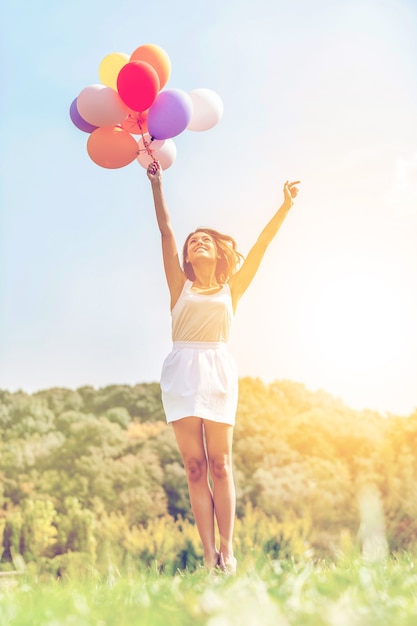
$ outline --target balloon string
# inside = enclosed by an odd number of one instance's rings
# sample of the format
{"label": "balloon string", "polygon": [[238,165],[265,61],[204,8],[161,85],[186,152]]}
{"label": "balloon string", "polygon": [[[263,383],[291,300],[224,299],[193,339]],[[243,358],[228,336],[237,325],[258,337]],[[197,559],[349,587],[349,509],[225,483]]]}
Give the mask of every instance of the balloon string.
{"label": "balloon string", "polygon": [[[151,142],[148,142],[145,138],[145,133],[143,132],[141,120],[141,115],[139,112],[139,116],[137,121],[139,129],[140,130],[142,135],[142,139],[145,149],[148,154],[153,160],[154,163],[157,162],[149,146]],[[153,141],[153,137],[151,137],[151,141]]]}
{"label": "balloon string", "polygon": [[[146,151],[148,154],[153,160],[153,162],[156,162],[157,160],[154,156],[152,151],[149,146],[151,142],[150,142],[148,142],[145,138],[143,134],[142,136],[143,144],[144,144]],[[153,138],[151,138],[151,140],[152,142]]]}
{"label": "balloon string", "polygon": [[132,122],[132,130],[136,124],[137,125],[142,136],[142,140],[144,145],[144,150],[138,149],[137,154],[139,155],[141,152],[146,151],[148,155],[152,158],[153,162],[157,162],[157,160],[154,156],[152,151],[150,147],[151,143],[154,139],[152,136],[150,143],[145,137],[145,132],[142,126],[142,122],[141,113],[139,112],[136,117],[128,113],[128,120]]}

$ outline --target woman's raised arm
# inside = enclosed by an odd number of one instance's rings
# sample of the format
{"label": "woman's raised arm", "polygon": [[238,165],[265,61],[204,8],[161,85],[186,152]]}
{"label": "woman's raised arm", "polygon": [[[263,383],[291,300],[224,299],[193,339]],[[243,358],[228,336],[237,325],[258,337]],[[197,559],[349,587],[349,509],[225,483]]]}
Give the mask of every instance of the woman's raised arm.
{"label": "woman's raised arm", "polygon": [[147,167],[147,175],[151,183],[155,210],[158,226],[161,234],[162,250],[165,273],[171,298],[171,308],[174,306],[182,290],[186,278],[181,268],[175,236],[172,228],[170,216],[166,203],[163,191],[162,182],[162,171],[160,165],[156,160]]}
{"label": "woman's raised arm", "polygon": [[287,181],[284,186],[284,199],[283,203],[279,209],[262,231],[257,240],[249,252],[242,266],[231,278],[229,282],[232,296],[233,306],[235,310],[239,300],[252,281],[257,271],[268,246],[276,235],[289,211],[293,204],[293,200],[296,196],[298,192],[297,186],[300,181],[289,182]]}

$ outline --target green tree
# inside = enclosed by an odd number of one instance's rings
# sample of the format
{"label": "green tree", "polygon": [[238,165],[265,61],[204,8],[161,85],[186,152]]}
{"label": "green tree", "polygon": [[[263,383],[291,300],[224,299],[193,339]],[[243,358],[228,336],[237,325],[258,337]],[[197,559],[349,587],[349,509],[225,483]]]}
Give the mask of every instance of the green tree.
{"label": "green tree", "polygon": [[93,511],[81,507],[79,500],[75,496],[65,497],[63,509],[59,513],[57,517],[57,526],[56,553],[60,554],[68,552],[84,552],[90,554],[94,560],[96,555],[95,518]]}

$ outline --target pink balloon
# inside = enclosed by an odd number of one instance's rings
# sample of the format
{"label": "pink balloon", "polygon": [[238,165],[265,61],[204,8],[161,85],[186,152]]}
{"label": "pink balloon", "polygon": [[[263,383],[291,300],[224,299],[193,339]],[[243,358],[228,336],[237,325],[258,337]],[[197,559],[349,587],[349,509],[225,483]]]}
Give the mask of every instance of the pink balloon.
{"label": "pink balloon", "polygon": [[74,99],[70,107],[70,116],[71,120],[76,127],[84,132],[90,133],[98,127],[89,123],[82,118],[79,113],[77,107],[77,99]]}
{"label": "pink balloon", "polygon": [[131,109],[135,111],[144,111],[152,105],[158,93],[160,86],[159,78],[156,71],[149,63],[142,61],[131,61],[123,66],[118,75],[117,80],[117,87],[119,95],[125,104]]}
{"label": "pink balloon", "polygon": [[127,108],[116,91],[109,87],[99,84],[94,84],[83,89],[80,93],[77,99],[77,109],[82,118],[94,126],[111,126],[119,123],[127,117],[128,113]]}
{"label": "pink balloon", "polygon": [[[136,157],[139,164],[146,169],[154,160],[159,160],[162,170],[168,169],[172,165],[176,158],[177,154],[177,150],[174,142],[171,138],[161,142],[157,140],[152,141],[147,151],[142,138],[138,143],[139,147],[139,155]],[[151,148],[158,146],[156,149]]]}
{"label": "pink balloon", "polygon": [[179,134],[185,130],[191,119],[192,111],[192,102],[190,96],[184,91],[177,89],[168,89],[160,92],[155,101],[149,109],[148,116],[148,130],[152,137],[159,139],[166,139],[171,138]]}
{"label": "pink balloon", "polygon": [[223,113],[223,103],[219,95],[210,89],[202,88],[200,89],[196,89],[190,92],[189,93],[193,106],[193,112],[189,123],[187,129],[194,131],[204,131],[210,129],[218,123],[222,117]]}

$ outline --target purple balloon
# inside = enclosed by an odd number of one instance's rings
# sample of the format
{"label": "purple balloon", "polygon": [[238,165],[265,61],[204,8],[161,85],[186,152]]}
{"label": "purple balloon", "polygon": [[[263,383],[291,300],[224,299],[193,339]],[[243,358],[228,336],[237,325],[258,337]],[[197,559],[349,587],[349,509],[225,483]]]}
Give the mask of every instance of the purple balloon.
{"label": "purple balloon", "polygon": [[148,131],[153,138],[158,139],[169,139],[179,134],[185,130],[191,119],[193,108],[191,97],[184,91],[177,89],[168,89],[160,92],[155,101],[149,109],[147,121]]}
{"label": "purple balloon", "polygon": [[98,127],[93,125],[92,125],[81,117],[78,111],[77,106],[77,98],[75,98],[71,104],[70,109],[70,117],[75,126],[79,129],[87,133],[90,133]]}

